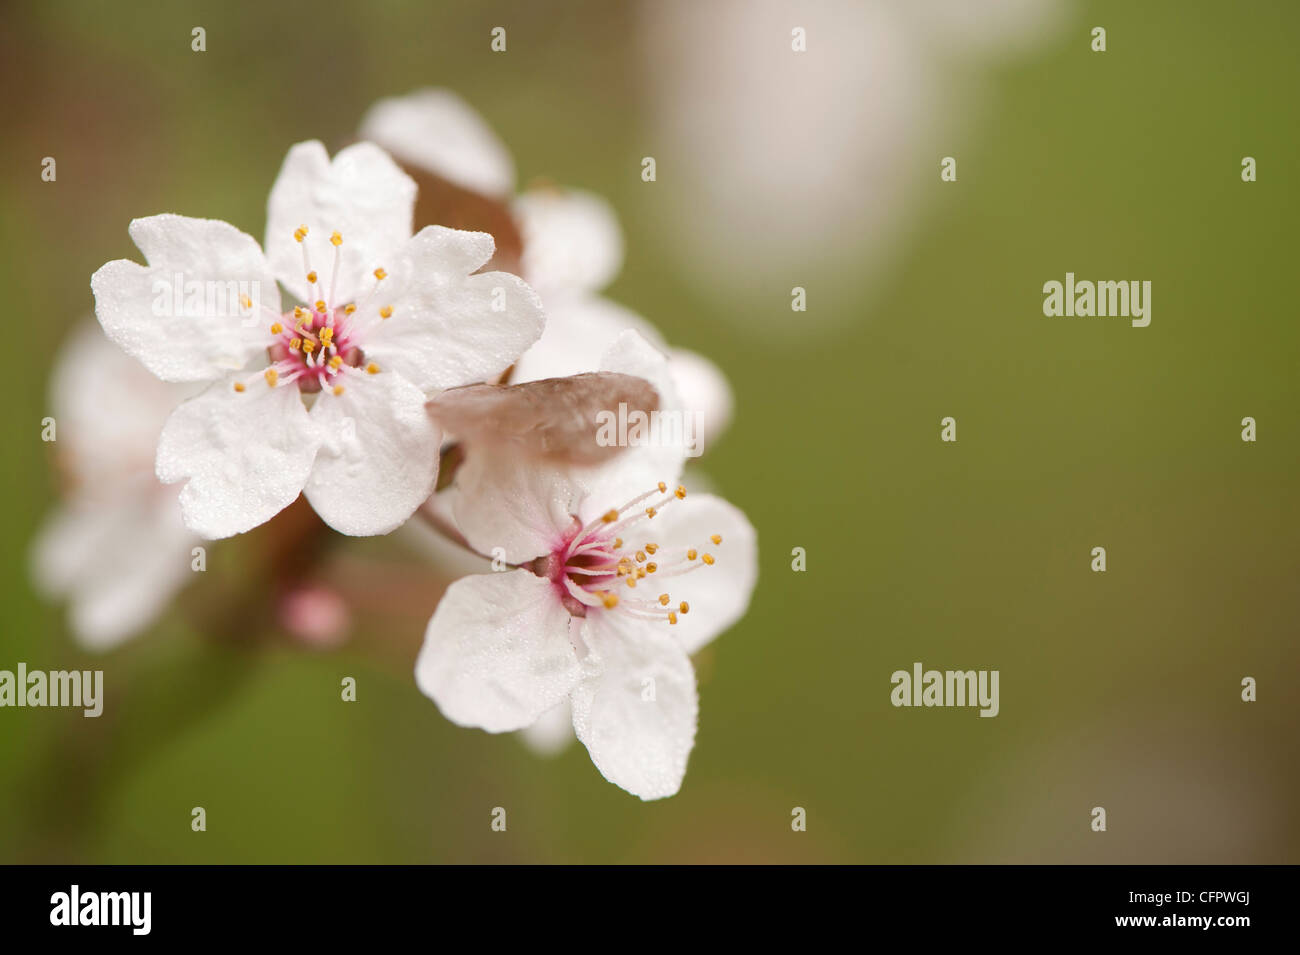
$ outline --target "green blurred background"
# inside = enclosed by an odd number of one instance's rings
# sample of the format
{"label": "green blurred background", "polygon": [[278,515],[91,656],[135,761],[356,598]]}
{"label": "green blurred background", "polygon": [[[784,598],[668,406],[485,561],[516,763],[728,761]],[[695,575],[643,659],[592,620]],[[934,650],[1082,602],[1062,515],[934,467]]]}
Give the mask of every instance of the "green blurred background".
{"label": "green blurred background", "polygon": [[[656,151],[646,120],[654,70],[636,50],[648,3],[10,4],[0,16],[0,71],[4,79],[0,246],[7,330],[3,395],[3,668],[105,668],[107,711],[98,721],[64,710],[0,709],[0,860],[63,862],[977,862],[1297,862],[1299,521],[1295,491],[1300,432],[1295,304],[1300,6],[1290,3],[1157,2],[1076,4],[1053,42],[986,72],[979,115],[917,161],[925,196],[887,273],[873,283],[844,268],[810,288],[810,308],[836,308],[842,321],[785,337],[749,333],[705,284],[682,274],[663,207],[671,169],[643,184],[639,159]],[[213,545],[208,570],[148,634],[101,658],[77,649],[60,607],[40,602],[29,585],[28,545],[58,491],[49,447],[39,440],[51,361],[69,327],[93,308],[88,276],[108,259],[138,256],[125,232],[130,218],[166,211],[224,219],[260,237],[267,193],[288,145],[311,137],[342,145],[372,100],[429,85],[450,87],[473,103],[513,151],[522,183],[541,176],[606,195],[623,220],[628,262],[609,295],[651,319],[671,341],[715,358],[736,390],[737,420],[703,467],[760,530],[761,575],[749,615],[702,655],[700,733],[681,794],[647,805],[602,780],[580,744],[543,760],[517,740],[453,727],[416,688],[409,671],[437,595],[414,570],[404,602],[364,610],[348,643],[335,651],[304,650],[274,631],[270,616],[231,606],[262,538]],[[1081,278],[1152,280],[1153,324],[1043,317],[1041,285],[1071,270]],[[891,708],[889,674],[912,665],[1001,670],[1001,712]],[[389,540],[342,545],[344,568],[373,559],[399,576],[414,558]],[[737,306],[756,326],[796,322],[783,275],[769,306]],[[938,156],[959,156],[959,183],[938,182]],[[507,26],[510,52],[493,56],[487,31]],[[1089,52],[1088,29],[1108,28],[1108,53]],[[358,678],[358,703],[339,702],[341,677]],[[1240,182],[1243,155],[1259,159],[1259,182]],[[957,417],[959,442],[938,441],[943,416]],[[1107,547],[1108,573],[1090,573],[1090,549]],[[1089,831],[1091,807],[1107,808],[1108,832]],[[1258,443],[1239,440],[1244,415],[1258,420]],[[1258,679],[1258,703],[1240,701],[1240,680]],[[45,155],[58,157],[57,183],[39,180]],[[191,807],[206,807],[208,831],[191,832]],[[194,25],[206,27],[208,52],[190,52]],[[508,832],[490,831],[494,806],[508,809]],[[794,806],[807,808],[808,832],[790,831]],[[807,572],[791,572],[794,546],[807,548]]]}

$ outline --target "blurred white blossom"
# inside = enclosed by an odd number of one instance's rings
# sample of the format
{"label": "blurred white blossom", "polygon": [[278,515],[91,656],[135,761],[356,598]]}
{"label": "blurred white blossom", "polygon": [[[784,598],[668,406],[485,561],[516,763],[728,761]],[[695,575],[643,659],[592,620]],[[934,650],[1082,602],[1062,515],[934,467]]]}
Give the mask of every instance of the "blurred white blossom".
{"label": "blurred white blossom", "polygon": [[[651,115],[646,149],[656,156],[659,175],[648,200],[663,206],[664,245],[704,294],[714,297],[719,315],[774,334],[798,334],[861,319],[827,304],[852,291],[845,283],[870,283],[904,251],[911,232],[923,225],[927,179],[938,185],[939,160],[964,137],[980,106],[982,80],[1001,60],[1032,50],[1057,33],[1069,10],[1068,0],[823,0],[794,4],[775,0],[649,0],[641,5],[643,58]],[[815,289],[808,310],[792,318],[788,298],[794,286]],[[806,51],[796,52],[795,29],[802,29]]]}
{"label": "blurred white blossom", "polygon": [[55,450],[67,490],[54,512],[47,519],[32,547],[34,581],[47,596],[67,598],[72,629],[80,644],[96,650],[110,649],[149,626],[191,574],[191,550],[200,541],[182,522],[177,489],[160,484],[154,473],[154,450],[169,410],[195,392],[197,386],[163,383],[111,343],[95,323],[89,322],[77,327],[57,355],[49,391],[56,432]]}

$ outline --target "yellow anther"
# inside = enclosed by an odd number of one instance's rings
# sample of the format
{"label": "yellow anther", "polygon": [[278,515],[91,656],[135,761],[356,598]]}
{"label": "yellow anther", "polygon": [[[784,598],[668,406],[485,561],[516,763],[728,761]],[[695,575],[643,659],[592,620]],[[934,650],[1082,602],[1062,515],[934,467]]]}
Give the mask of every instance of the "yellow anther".
{"label": "yellow anther", "polygon": [[675,625],[677,622],[677,616],[675,612],[670,611],[668,614],[668,623]]}
{"label": "yellow anther", "polygon": [[323,344],[327,344],[331,343],[333,338],[334,330],[333,328],[327,326],[320,331],[320,338]]}
{"label": "yellow anther", "polygon": [[326,311],[327,307],[326,303],[322,300],[317,300],[314,304],[315,311],[319,313],[323,313]]}
{"label": "yellow anther", "polygon": [[628,575],[626,579],[627,585],[630,588],[634,588],[636,584],[636,580],[637,578],[633,575]]}
{"label": "yellow anther", "polygon": [[300,321],[308,317],[309,313],[301,306],[295,306],[293,310],[294,317]]}
{"label": "yellow anther", "polygon": [[344,386],[340,385],[335,385],[332,390],[333,394],[336,396],[342,395],[344,392]]}
{"label": "yellow anther", "polygon": [[[309,271],[306,277],[309,283],[314,284],[317,282],[318,276],[315,271]],[[318,311],[321,309],[317,309]]]}
{"label": "yellow anther", "polygon": [[301,244],[308,233],[308,228],[304,225],[300,225],[293,233],[295,240]]}
{"label": "yellow anther", "polygon": [[654,562],[650,562],[645,565],[645,569],[647,573],[654,574],[657,570],[657,564]]}
{"label": "yellow anther", "polygon": [[311,341],[305,340],[302,343],[302,349],[305,354],[310,354],[314,352],[315,348],[315,343]]}
{"label": "yellow anther", "polygon": [[240,306],[244,309],[250,309],[252,306],[252,300],[247,295],[241,294],[239,297]]}
{"label": "yellow anther", "polygon": [[682,614],[688,613],[690,608],[688,602],[682,601],[679,606],[679,609]]}
{"label": "yellow anther", "polygon": [[635,559],[639,562],[644,562],[646,559],[646,554],[642,551],[637,551],[635,555]]}
{"label": "yellow anther", "polygon": [[621,537],[616,538],[613,544],[614,549],[620,549],[623,545],[623,541]]}
{"label": "yellow anther", "polygon": [[645,550],[652,555],[656,553],[658,549],[658,545],[653,543],[647,543],[645,546]]}
{"label": "yellow anther", "polygon": [[381,281],[387,277],[387,273],[382,267],[374,270],[374,274],[376,278]]}
{"label": "yellow anther", "polygon": [[283,326],[279,322],[275,323],[270,326],[270,330],[273,335],[279,335],[283,330]]}
{"label": "yellow anther", "polygon": [[379,314],[384,319],[391,317],[393,310],[391,305],[386,305],[380,309]]}
{"label": "yellow anther", "polygon": [[696,560],[698,552],[694,549],[688,549],[686,556],[688,560]]}
{"label": "yellow anther", "polygon": [[301,338],[294,338],[290,341],[289,346],[290,350],[297,351],[301,350],[303,342]]}
{"label": "yellow anther", "polygon": [[675,495],[679,500],[685,498],[686,494],[686,489],[683,485],[679,485],[675,490]]}
{"label": "yellow anther", "polygon": [[373,375],[377,374],[380,370],[376,363],[370,362],[366,367],[366,373]]}
{"label": "yellow anther", "polygon": [[722,541],[721,535],[715,534],[710,537],[711,541],[716,545],[720,545]]}
{"label": "yellow anther", "polygon": [[348,304],[344,309],[345,314],[349,315],[353,314],[356,310],[357,306],[354,304]]}
{"label": "yellow anther", "polygon": [[662,493],[666,492],[667,486],[665,482],[659,482],[657,486],[658,486],[658,490]]}
{"label": "yellow anther", "polygon": [[233,387],[235,392],[240,393],[245,392],[245,385],[240,382],[236,382]]}
{"label": "yellow anther", "polygon": [[707,565],[712,565],[716,562],[714,558],[710,553],[706,553],[702,555],[703,562]]}
{"label": "yellow anther", "polygon": [[341,356],[336,354],[329,361],[329,366],[332,371],[337,371],[341,366],[343,360]]}
{"label": "yellow anther", "polygon": [[333,231],[330,237],[330,242],[336,247],[340,246],[342,242],[342,237],[340,233],[336,231]]}
{"label": "yellow anther", "polygon": [[273,388],[276,387],[278,380],[278,371],[274,368],[267,368],[264,372],[264,376],[268,386]]}
{"label": "yellow anther", "polygon": [[653,507],[646,508],[646,514],[648,518],[652,518],[657,515],[657,510]]}
{"label": "yellow anther", "polygon": [[611,509],[602,516],[602,522],[607,523],[612,523],[618,519],[618,511]]}
{"label": "yellow anther", "polygon": [[606,609],[612,609],[618,605],[619,599],[616,595],[605,590],[602,594],[602,600],[603,604]]}
{"label": "yellow anther", "polygon": [[670,599],[669,594],[666,593],[659,595],[658,600],[660,604],[665,606],[669,603]]}
{"label": "yellow anther", "polygon": [[644,578],[646,575],[646,570],[643,568],[636,568],[636,575],[638,579]]}

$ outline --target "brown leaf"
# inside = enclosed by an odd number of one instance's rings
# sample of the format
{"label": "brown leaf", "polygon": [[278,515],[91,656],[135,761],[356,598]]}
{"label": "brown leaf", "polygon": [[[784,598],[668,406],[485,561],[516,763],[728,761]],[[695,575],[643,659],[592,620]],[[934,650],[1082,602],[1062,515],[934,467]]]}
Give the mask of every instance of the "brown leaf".
{"label": "brown leaf", "polygon": [[477,384],[449,390],[427,404],[430,414],[450,433],[471,446],[491,446],[537,458],[583,466],[602,462],[622,450],[615,445],[602,446],[597,440],[599,411],[618,414],[619,404],[625,404],[629,415],[638,409],[648,415],[659,408],[659,395],[650,383],[638,377],[610,372],[597,372],[510,385]]}

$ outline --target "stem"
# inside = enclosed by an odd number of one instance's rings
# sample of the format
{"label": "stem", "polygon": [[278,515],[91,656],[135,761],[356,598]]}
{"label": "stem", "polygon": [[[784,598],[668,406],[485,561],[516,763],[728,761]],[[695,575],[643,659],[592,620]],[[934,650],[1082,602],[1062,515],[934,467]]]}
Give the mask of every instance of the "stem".
{"label": "stem", "polygon": [[417,509],[416,513],[436,532],[476,556],[482,556],[469,543],[462,533],[442,514],[438,512],[433,504],[434,497],[432,497]]}

